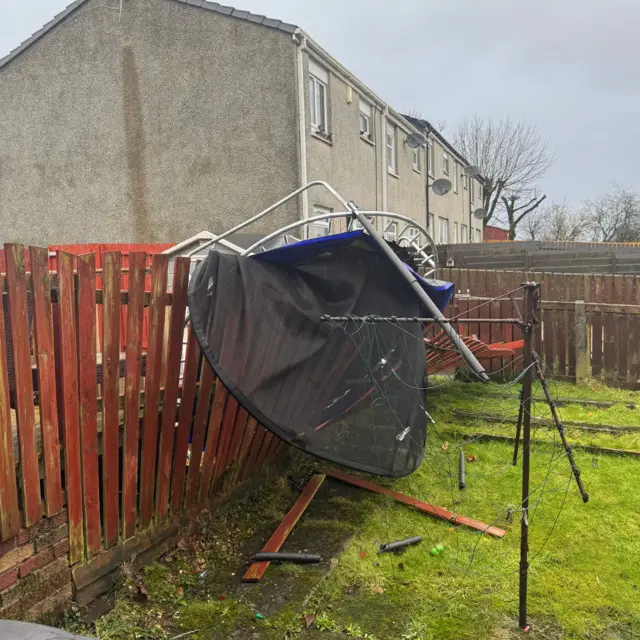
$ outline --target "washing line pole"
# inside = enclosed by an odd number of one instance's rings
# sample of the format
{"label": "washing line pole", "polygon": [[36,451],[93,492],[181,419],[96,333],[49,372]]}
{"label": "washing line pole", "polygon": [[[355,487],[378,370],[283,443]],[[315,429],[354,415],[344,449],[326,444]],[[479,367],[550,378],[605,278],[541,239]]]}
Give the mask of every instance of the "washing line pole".
{"label": "washing line pole", "polygon": [[387,243],[378,233],[353,202],[349,202],[348,207],[350,211],[381,250],[411,287],[422,304],[451,340],[462,355],[471,369],[481,381],[488,382],[489,378],[484,368],[466,345],[452,326],[426,292],[414,274],[406,268],[404,264]]}
{"label": "washing line pole", "polygon": [[527,627],[527,594],[529,562],[528,557],[528,552],[530,481],[531,408],[532,397],[534,346],[535,329],[538,323],[538,299],[539,285],[534,282],[523,283],[524,291],[524,316],[526,324],[524,340],[524,362],[525,372],[521,396],[523,441],[522,452],[522,497],[519,581],[519,626],[523,629]]}

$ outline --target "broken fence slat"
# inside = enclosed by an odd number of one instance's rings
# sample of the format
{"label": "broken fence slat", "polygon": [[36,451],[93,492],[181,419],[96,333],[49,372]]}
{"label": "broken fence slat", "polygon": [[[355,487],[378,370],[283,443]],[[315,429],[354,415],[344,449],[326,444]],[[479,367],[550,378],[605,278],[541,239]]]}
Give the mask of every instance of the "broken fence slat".
{"label": "broken fence slat", "polygon": [[421,501],[411,497],[351,475],[340,472],[336,470],[329,469],[324,472],[327,476],[366,490],[383,495],[388,496],[398,501],[413,507],[428,514],[434,515],[442,519],[452,523],[464,525],[468,527],[496,537],[502,538],[507,533],[502,529],[462,515],[456,514],[442,507],[437,506],[430,503]]}
{"label": "broken fence slat", "polygon": [[[275,552],[279,551],[293,528],[300,518],[321,486],[326,477],[326,474],[315,474],[313,476],[293,506],[264,546],[261,552]],[[253,562],[243,577],[243,582],[257,582],[262,578],[270,563],[269,561]]]}

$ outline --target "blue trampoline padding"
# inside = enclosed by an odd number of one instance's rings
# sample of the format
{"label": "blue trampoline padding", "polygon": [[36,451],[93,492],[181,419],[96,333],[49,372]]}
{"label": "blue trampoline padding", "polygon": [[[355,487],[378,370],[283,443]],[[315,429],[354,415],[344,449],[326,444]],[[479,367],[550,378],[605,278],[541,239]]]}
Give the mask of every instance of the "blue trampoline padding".
{"label": "blue trampoline padding", "polygon": [[[371,237],[362,230],[357,230],[349,232],[305,240],[252,255],[251,259],[277,264],[292,264],[305,261],[350,244],[362,247],[363,243],[375,252],[380,250]],[[439,309],[443,311],[450,302],[454,292],[454,283],[424,278],[414,271],[409,265],[405,264],[406,268],[413,274]]]}

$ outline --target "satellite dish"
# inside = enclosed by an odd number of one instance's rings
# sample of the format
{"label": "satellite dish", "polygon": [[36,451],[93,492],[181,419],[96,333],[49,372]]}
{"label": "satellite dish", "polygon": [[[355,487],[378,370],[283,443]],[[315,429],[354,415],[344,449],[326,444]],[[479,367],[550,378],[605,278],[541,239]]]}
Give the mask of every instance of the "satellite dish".
{"label": "satellite dish", "polygon": [[424,145],[426,141],[425,137],[420,134],[416,133],[410,133],[405,140],[405,142],[410,148],[414,149]]}
{"label": "satellite dish", "polygon": [[469,165],[465,167],[464,166],[463,173],[468,177],[475,177],[479,175],[480,174],[480,170],[477,166],[473,165]]}
{"label": "satellite dish", "polygon": [[434,193],[439,196],[443,196],[447,195],[450,191],[452,187],[451,181],[445,178],[441,178],[436,180],[432,183],[431,187]]}
{"label": "satellite dish", "polygon": [[486,209],[481,207],[476,209],[475,208],[474,214],[473,214],[475,218],[479,220],[484,219],[484,218],[486,214]]}

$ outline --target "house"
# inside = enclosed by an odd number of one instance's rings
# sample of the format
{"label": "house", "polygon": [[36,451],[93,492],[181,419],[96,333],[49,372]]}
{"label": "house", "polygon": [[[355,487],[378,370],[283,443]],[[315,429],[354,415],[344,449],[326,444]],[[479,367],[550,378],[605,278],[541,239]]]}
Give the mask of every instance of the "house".
{"label": "house", "polygon": [[[260,211],[313,179],[323,179],[365,210],[387,210],[407,215],[424,225],[426,221],[426,147],[411,148],[405,141],[420,130],[374,93],[297,26],[201,0],[77,0],[0,62],[0,240],[39,244],[67,242],[178,242],[204,231],[220,233]],[[316,187],[246,230],[262,235],[298,219],[335,209],[338,203]],[[329,233],[328,224],[317,223],[310,231],[314,236]],[[377,222],[392,238],[398,227],[381,219]],[[439,218],[447,205],[433,203],[433,211]]]}
{"label": "house", "polygon": [[502,242],[509,241],[509,231],[510,230],[490,225],[486,225],[484,229],[483,240],[485,242]]}
{"label": "house", "polygon": [[429,224],[428,228],[435,241],[440,244],[478,242],[483,241],[483,221],[472,214],[483,205],[482,181],[477,177],[468,177],[463,170],[470,164],[441,133],[426,120],[410,116],[405,116],[408,121],[420,130],[427,140],[428,150],[428,171],[427,175],[428,185],[440,178],[446,178],[452,183],[452,189],[446,197],[434,197],[433,191],[427,188],[429,216],[428,220]]}

